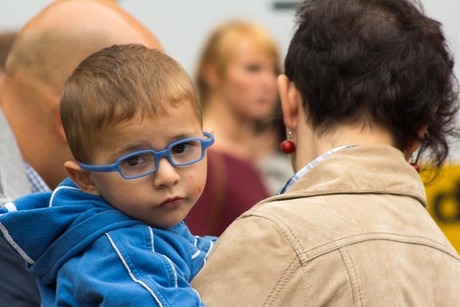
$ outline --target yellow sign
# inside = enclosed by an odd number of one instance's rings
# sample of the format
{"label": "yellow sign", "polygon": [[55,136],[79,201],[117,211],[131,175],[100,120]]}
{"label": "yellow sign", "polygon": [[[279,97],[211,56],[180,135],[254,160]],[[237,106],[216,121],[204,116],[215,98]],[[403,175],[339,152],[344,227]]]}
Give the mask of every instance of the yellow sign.
{"label": "yellow sign", "polygon": [[439,177],[433,183],[426,185],[428,206],[429,211],[431,215],[458,252],[460,252],[460,164],[452,164],[443,166]]}

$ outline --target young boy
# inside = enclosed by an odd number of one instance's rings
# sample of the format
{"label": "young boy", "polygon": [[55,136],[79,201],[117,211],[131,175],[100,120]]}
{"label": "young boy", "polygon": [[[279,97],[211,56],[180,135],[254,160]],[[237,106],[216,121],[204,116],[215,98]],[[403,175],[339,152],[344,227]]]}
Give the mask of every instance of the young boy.
{"label": "young boy", "polygon": [[29,270],[36,276],[44,306],[100,306],[202,306],[200,296],[188,283],[203,266],[215,237],[193,237],[183,220],[199,197],[204,187],[206,178],[206,149],[214,143],[213,135],[202,131],[202,117],[199,102],[190,78],[180,65],[164,53],[138,45],[114,45],[95,53],[80,64],[66,83],[61,99],[61,116],[67,140],[75,160],[66,162],[65,167],[69,175],[53,192],[31,194],[7,204],[0,212],[0,229],[8,241],[27,262]]}

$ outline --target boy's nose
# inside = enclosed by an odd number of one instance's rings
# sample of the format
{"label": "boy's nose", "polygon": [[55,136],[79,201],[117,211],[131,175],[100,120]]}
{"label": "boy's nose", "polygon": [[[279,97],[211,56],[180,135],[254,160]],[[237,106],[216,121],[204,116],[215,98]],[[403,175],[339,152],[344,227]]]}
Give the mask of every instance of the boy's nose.
{"label": "boy's nose", "polygon": [[159,188],[166,187],[174,185],[178,182],[180,177],[178,171],[177,173],[177,168],[170,164],[169,160],[166,158],[161,158],[159,161],[158,169],[155,173],[154,179],[154,183],[155,187]]}

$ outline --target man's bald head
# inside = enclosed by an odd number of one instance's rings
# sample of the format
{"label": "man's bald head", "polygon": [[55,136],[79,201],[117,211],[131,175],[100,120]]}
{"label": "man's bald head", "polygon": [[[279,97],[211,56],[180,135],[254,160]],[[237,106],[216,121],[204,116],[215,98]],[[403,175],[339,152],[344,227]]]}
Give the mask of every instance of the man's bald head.
{"label": "man's bald head", "polygon": [[12,49],[6,64],[5,70],[8,75],[13,78],[18,74],[25,74],[28,78],[32,78],[44,85],[55,94],[59,94],[65,81],[77,65],[85,58],[92,53],[110,45],[128,43],[140,43],[152,48],[162,49],[161,45],[153,34],[128,13],[111,1],[105,0],[58,0],[51,4],[39,13],[22,28]]}
{"label": "man's bald head", "polygon": [[72,159],[65,137],[59,115],[60,94],[67,79],[80,62],[93,53],[101,49],[115,44],[134,43],[142,44],[152,48],[163,49],[153,34],[133,17],[110,0],[55,0],[26,24],[19,32],[7,59],[4,73],[0,79],[0,107],[14,134],[24,160],[34,168],[52,189],[67,175],[63,166],[65,162]]}

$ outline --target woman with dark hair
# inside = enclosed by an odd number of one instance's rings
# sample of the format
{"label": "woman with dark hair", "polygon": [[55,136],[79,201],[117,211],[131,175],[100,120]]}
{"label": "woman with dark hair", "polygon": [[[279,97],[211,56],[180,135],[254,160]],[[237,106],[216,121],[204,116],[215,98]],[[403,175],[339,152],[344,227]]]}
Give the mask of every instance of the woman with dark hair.
{"label": "woman with dark hair", "polygon": [[292,39],[285,61],[285,74],[277,78],[288,139],[283,146],[292,150],[291,161],[296,174],[286,183],[280,194],[259,203],[234,222],[220,237],[203,270],[192,282],[208,306],[460,306],[460,257],[428,213],[424,185],[417,171],[419,159],[436,170],[442,165],[449,153],[448,137],[458,135],[455,116],[458,110],[458,85],[453,72],[454,63],[438,21],[428,18],[412,0],[305,0],[298,8],[298,26]]}

